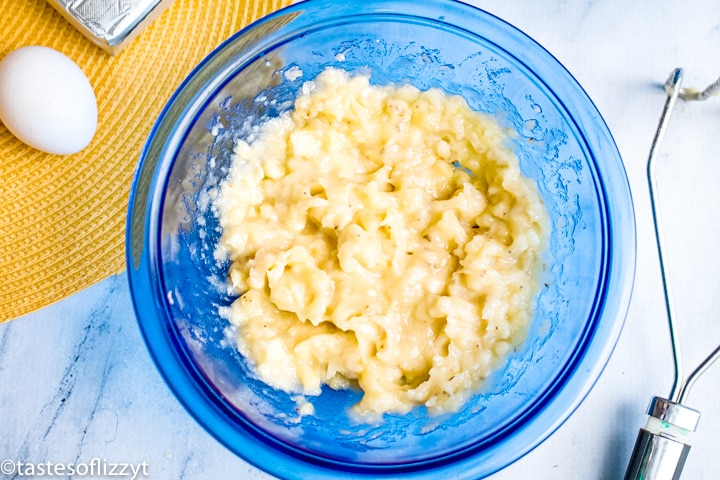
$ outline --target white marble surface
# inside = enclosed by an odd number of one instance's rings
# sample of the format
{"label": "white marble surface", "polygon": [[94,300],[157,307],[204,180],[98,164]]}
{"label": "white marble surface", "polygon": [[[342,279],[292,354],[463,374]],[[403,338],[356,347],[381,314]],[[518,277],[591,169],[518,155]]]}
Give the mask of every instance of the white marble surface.
{"label": "white marble surface", "polygon": [[[705,86],[719,76],[720,2],[659,0],[627,2],[619,0],[520,0],[508,1],[474,0],[470,2],[508,21],[540,42],[572,72],[593,99],[609,125],[625,161],[635,201],[638,233],[638,255],[636,284],[626,326],[608,366],[586,401],[554,435],[527,456],[492,476],[492,480],[527,478],[555,480],[582,478],[594,480],[621,479],[639,427],[644,424],[646,406],[653,395],[668,395],[672,377],[670,353],[645,173],[647,153],[665,97],[660,85],[675,66],[685,68],[685,85]],[[173,398],[153,366],[135,324],[125,275],[119,275],[36,313],[0,325],[0,460],[39,462],[88,462],[97,457],[116,462],[147,463],[151,478],[194,479],[264,479],[271,478],[233,455],[202,430]],[[720,234],[719,144],[720,102],[719,98],[702,103],[678,103],[658,165],[661,205],[668,233],[669,266],[676,297],[676,309],[688,369],[720,342],[717,300],[720,296],[720,258],[716,248]],[[687,403],[703,413],[683,478],[700,480],[717,478],[720,462],[715,446],[720,440],[720,365],[716,365],[697,383]]]}

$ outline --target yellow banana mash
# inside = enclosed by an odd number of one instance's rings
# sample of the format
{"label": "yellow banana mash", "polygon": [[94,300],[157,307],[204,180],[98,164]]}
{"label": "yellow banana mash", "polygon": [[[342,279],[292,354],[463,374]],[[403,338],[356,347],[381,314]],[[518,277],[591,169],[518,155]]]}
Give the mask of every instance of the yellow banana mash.
{"label": "yellow banana mash", "polygon": [[228,279],[239,296],[230,309],[229,318],[236,327],[238,347],[264,382],[285,392],[319,395],[323,384],[335,389],[360,388],[364,394],[355,411],[368,414],[402,413],[422,404],[434,413],[456,410],[510,351],[523,342],[539,289],[539,276],[549,228],[548,215],[535,184],[521,173],[516,155],[506,146],[507,134],[489,117],[472,111],[463,98],[434,89],[423,91],[411,86],[371,86],[368,76],[352,76],[343,70],[327,69],[303,87],[291,112],[265,122],[253,143],[238,141],[229,177],[223,184],[216,204],[223,232],[217,254],[232,261]]}

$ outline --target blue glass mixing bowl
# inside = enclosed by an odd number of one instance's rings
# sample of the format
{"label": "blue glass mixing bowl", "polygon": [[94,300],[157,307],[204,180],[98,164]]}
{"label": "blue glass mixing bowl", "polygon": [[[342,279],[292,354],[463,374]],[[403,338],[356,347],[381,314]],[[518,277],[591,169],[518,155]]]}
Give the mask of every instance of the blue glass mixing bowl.
{"label": "blue glass mixing bowl", "polygon": [[[285,478],[443,478],[479,478],[495,472],[527,453],[557,428],[581,402],[599,376],[619,336],[630,297],[635,261],[635,228],[631,198],[621,158],[601,116],[576,81],[550,54],[516,28],[478,9],[452,1],[365,0],[361,1],[311,0],[280,11],[242,30],[209,55],[188,77],[164,109],[145,146],[132,189],[127,228],[127,260],[130,285],[139,325],[155,363],[172,391],[195,419],[233,452],[274,475]],[[220,233],[211,201],[227,171],[234,138],[247,136],[258,123],[289,108],[301,84],[329,66],[371,74],[372,83],[411,83],[422,89],[436,87],[463,96],[474,109],[492,114],[504,125],[519,133],[510,140],[525,174],[536,179],[553,222],[543,288],[527,341],[459,412],[432,418],[420,407],[408,415],[387,415],[381,424],[355,423],[346,410],[359,399],[357,392],[327,390],[312,400],[316,415],[300,417],[297,399],[258,382],[225,334],[226,322],[217,312],[233,300],[224,281],[228,265],[215,262],[214,249]]]}

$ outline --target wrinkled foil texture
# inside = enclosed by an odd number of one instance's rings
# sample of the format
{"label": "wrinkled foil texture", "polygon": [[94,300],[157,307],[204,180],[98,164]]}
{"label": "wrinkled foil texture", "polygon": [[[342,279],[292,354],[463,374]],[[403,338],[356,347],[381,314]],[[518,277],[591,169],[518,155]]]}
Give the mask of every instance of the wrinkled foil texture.
{"label": "wrinkled foil texture", "polygon": [[91,41],[109,53],[116,54],[126,45],[170,4],[173,0],[46,0]]}

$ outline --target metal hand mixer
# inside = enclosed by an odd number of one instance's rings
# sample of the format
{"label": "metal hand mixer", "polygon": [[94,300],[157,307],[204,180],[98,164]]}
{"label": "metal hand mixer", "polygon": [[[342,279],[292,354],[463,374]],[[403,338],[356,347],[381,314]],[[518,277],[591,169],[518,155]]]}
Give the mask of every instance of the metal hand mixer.
{"label": "metal hand mixer", "polygon": [[665,247],[660,216],[657,208],[656,195],[657,185],[655,175],[654,161],[667,128],[671,113],[678,98],[685,100],[702,100],[720,94],[720,78],[704,90],[681,89],[683,70],[678,68],[672,72],[665,85],[667,97],[650,151],[647,168],[651,204],[656,236],[674,364],[674,381],[669,398],[655,397],[650,402],[647,425],[640,429],[625,475],[625,480],[679,480],[681,473],[690,450],[689,437],[697,426],[701,413],[684,405],[691,388],[696,381],[720,356],[720,345],[686,378],[683,378],[682,364],[670,285],[665,265]]}

